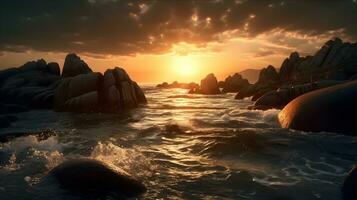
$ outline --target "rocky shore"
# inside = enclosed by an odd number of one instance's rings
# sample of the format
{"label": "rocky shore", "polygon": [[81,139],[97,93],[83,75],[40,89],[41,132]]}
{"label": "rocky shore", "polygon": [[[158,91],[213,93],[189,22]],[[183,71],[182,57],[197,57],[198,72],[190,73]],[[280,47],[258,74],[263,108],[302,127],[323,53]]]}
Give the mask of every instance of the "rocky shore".
{"label": "rocky shore", "polygon": [[42,59],[35,61],[28,62],[17,68],[11,68],[0,71],[0,113],[3,120],[1,126],[8,126],[14,119],[8,116],[8,114],[34,109],[52,109],[57,111],[80,112],[101,112],[120,113],[125,110],[137,107],[140,104],[146,103],[146,98],[143,92],[136,82],[131,79],[124,69],[117,67],[107,70],[104,75],[98,72],[93,72],[89,66],[79,57],[75,54],[68,54],[65,59],[62,74],[60,72],[60,68],[58,64],[53,62],[48,63]]}

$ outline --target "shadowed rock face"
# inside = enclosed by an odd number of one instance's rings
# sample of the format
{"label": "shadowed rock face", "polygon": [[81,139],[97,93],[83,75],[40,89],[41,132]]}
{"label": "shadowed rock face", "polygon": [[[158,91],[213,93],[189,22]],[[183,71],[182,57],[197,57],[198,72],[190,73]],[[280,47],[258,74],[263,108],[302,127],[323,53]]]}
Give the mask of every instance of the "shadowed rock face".
{"label": "shadowed rock face", "polygon": [[217,79],[214,74],[210,73],[212,74],[208,74],[205,78],[201,80],[201,83],[199,88],[195,88],[190,90],[189,93],[203,94],[210,95],[219,94],[221,93],[219,88]]}
{"label": "shadowed rock face", "polygon": [[291,101],[278,115],[279,121],[282,127],[305,131],[322,132],[320,131],[335,132],[351,135],[356,135],[356,122],[357,104],[356,106],[357,98],[357,81],[352,81],[347,83],[341,84],[307,93]]}
{"label": "shadowed rock face", "polygon": [[344,182],[342,186],[342,194],[343,200],[353,200],[357,199],[357,189],[356,191],[357,185],[357,166],[355,165],[350,171],[346,178],[345,178]]}
{"label": "shadowed rock face", "polygon": [[236,73],[232,76],[228,76],[223,83],[221,83],[222,88],[223,86],[223,91],[221,91],[225,93],[228,92],[238,92],[243,88],[248,87],[250,84],[247,79],[243,79],[241,75],[237,73]]}
{"label": "shadowed rock face", "polygon": [[76,160],[66,161],[61,164],[50,171],[49,175],[55,178],[59,183],[62,188],[67,189],[71,191],[78,192],[83,192],[87,194],[104,195],[111,193],[115,193],[117,196],[125,198],[126,197],[132,197],[137,196],[145,192],[146,190],[145,186],[138,181],[132,178],[128,175],[117,171],[104,163],[96,160],[90,159],[78,159]]}
{"label": "shadowed rock face", "polygon": [[40,60],[28,62],[21,66],[17,68],[12,68],[0,71],[0,102],[8,104],[18,104],[23,106],[27,106],[33,108],[48,108],[52,106],[53,102],[53,90],[52,86],[61,79],[59,72],[60,70],[58,63],[51,63],[47,64],[42,58]]}
{"label": "shadowed rock face", "polygon": [[219,88],[218,87],[218,83],[216,78],[213,73],[209,74],[205,77],[205,78],[201,80],[200,89],[202,94],[219,94],[220,92]]}
{"label": "shadowed rock face", "polygon": [[73,53],[71,53],[66,56],[63,68],[62,76],[65,77],[71,77],[87,73],[91,73],[92,71],[89,67],[80,57]]}

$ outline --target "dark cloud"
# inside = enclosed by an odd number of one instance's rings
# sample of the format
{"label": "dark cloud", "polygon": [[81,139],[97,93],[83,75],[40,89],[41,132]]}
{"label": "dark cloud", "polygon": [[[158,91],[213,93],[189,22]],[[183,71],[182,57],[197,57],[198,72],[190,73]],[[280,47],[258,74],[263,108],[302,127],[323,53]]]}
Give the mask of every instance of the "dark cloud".
{"label": "dark cloud", "polygon": [[[39,0],[1,0],[0,5],[0,51],[24,51],[30,49],[42,51],[63,52],[83,52],[95,54],[106,54],[133,55],[139,53],[163,53],[168,51],[172,44],[182,41],[199,45],[216,41],[219,35],[228,31],[235,31],[246,37],[253,37],[277,29],[287,31],[293,31],[311,36],[335,32],[357,40],[357,27],[355,23],[357,16],[357,4],[350,0],[260,0],[199,0],[195,1],[183,0],[132,1],[124,0],[63,0],[59,1]],[[276,41],[282,43],[285,41]]]}

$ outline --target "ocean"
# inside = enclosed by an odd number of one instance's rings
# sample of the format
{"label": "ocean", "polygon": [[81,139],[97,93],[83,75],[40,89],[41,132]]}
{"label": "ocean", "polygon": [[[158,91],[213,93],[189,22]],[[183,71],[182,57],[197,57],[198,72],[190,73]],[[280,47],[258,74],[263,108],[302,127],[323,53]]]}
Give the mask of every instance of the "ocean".
{"label": "ocean", "polygon": [[[35,110],[16,114],[18,120],[9,128],[0,129],[0,134],[21,132],[32,133],[44,133],[39,136],[32,135],[19,137],[8,142],[0,144],[0,200],[13,199],[89,199],[84,194],[74,194],[60,188],[55,182],[47,181],[46,176],[51,169],[67,159],[85,157],[101,160],[122,170],[144,183],[149,190],[137,199],[202,199],[211,200],[215,199],[270,200],[334,200],[341,199],[340,187],[350,167],[357,162],[357,137],[346,136],[334,133],[313,133],[290,130],[280,128],[277,119],[278,110],[274,109],[263,111],[245,109],[252,103],[249,99],[234,100],[234,94],[208,95],[187,94],[187,89],[158,89],[151,85],[141,85],[148,100],[148,104],[122,114],[84,113],[59,113],[47,110]],[[106,199],[116,199],[109,194]]]}

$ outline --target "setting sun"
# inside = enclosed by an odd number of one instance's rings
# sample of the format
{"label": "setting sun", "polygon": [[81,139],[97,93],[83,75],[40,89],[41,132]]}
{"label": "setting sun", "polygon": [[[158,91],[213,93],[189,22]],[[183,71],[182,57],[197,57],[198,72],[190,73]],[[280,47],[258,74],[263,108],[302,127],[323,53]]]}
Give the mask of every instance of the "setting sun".
{"label": "setting sun", "polygon": [[178,75],[183,76],[187,76],[191,77],[195,75],[197,71],[197,66],[195,60],[190,56],[178,56],[173,59],[173,63],[172,65],[173,69]]}

